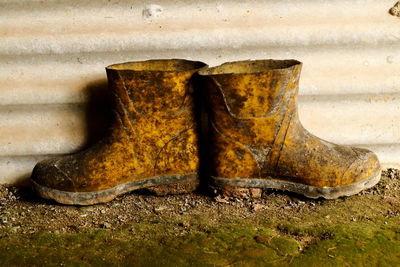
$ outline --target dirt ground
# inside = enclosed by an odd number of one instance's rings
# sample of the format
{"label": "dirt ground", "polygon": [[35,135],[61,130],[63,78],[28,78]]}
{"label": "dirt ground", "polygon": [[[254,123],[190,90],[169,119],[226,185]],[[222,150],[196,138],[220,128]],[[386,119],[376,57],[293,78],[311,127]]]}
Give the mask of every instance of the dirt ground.
{"label": "dirt ground", "polygon": [[163,197],[150,195],[143,192],[132,192],[106,204],[84,207],[66,206],[36,198],[29,188],[0,187],[0,266],[199,266],[377,266],[394,266],[400,264],[400,170],[387,169],[378,185],[355,196],[331,200],[309,200],[297,195],[274,191],[265,192],[261,199],[248,199],[226,198],[198,193]]}

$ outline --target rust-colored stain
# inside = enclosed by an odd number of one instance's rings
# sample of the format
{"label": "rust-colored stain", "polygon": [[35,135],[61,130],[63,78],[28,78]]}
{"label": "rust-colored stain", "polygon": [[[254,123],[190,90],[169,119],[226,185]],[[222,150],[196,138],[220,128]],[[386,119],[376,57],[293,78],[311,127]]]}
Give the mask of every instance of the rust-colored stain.
{"label": "rust-colored stain", "polygon": [[[115,103],[115,120],[109,135],[97,144],[86,150],[76,154],[58,157],[40,162],[35,167],[31,178],[35,185],[38,192],[44,197],[68,204],[92,204],[109,200],[122,193],[139,188],[149,186],[189,182],[192,190],[198,182],[199,155],[197,129],[197,123],[194,112],[194,87],[192,83],[192,76],[200,69],[207,66],[203,63],[183,60],[152,60],[141,62],[133,62],[111,65],[106,68],[109,84],[109,88],[113,94]],[[79,194],[70,194],[69,192],[79,192]]]}
{"label": "rust-colored stain", "polygon": [[211,175],[217,187],[256,187],[276,188],[293,191],[312,197],[334,198],[343,195],[350,195],[374,184],[379,180],[380,165],[375,154],[365,149],[338,145],[319,139],[304,129],[299,120],[297,109],[298,86],[302,64],[295,60],[258,60],[226,63],[220,66],[200,71],[207,88],[210,129],[209,161]]}
{"label": "rust-colored stain", "polygon": [[390,14],[394,16],[400,17],[400,1],[396,3],[389,11]]}

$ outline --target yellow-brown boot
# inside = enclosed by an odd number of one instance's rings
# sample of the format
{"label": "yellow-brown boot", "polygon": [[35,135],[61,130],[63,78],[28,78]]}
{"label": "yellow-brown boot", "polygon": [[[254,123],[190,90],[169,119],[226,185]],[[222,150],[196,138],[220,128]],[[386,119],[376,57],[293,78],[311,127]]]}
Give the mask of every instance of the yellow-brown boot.
{"label": "yellow-brown boot", "polygon": [[381,170],[379,162],[375,154],[365,149],[337,145],[317,138],[304,129],[299,120],[297,110],[298,83],[302,64],[295,60],[261,60],[226,63],[220,66],[200,71],[208,89],[208,97],[210,129],[210,160],[212,185],[225,195],[241,193],[251,194],[261,191],[248,188],[273,188],[295,192],[311,198],[323,197],[329,199],[356,194],[363,189],[373,186],[379,181]]}
{"label": "yellow-brown boot", "polygon": [[194,190],[198,184],[198,170],[199,164],[197,126],[194,111],[194,88],[192,83],[193,73],[206,66],[205,63],[182,60],[152,60],[141,62],[131,62],[112,65],[106,68],[110,89],[114,97],[116,109],[115,114],[115,121],[108,136],[92,147],[80,153],[44,160],[35,166],[31,178],[35,190],[42,197],[66,204],[86,205],[109,201],[121,194],[137,189],[149,187],[157,187],[164,193],[180,193]]}

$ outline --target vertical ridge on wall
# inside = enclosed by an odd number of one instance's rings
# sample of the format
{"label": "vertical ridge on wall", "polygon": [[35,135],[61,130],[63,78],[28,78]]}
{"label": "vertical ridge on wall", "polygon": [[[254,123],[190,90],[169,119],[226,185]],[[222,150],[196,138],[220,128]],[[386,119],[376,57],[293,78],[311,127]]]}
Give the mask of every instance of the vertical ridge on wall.
{"label": "vertical ridge on wall", "polygon": [[37,161],[50,155],[69,153],[83,148],[91,134],[88,130],[88,103],[93,102],[93,91],[105,90],[107,85],[104,67],[112,63],[155,58],[183,58],[201,60],[212,66],[227,61],[268,58],[296,58],[304,63],[300,86],[299,106],[301,119],[306,128],[325,139],[342,144],[363,146],[375,150],[384,166],[400,166],[400,20],[387,13],[395,1],[368,0],[364,1],[318,0],[280,1],[265,0],[226,1],[208,0],[204,1],[160,0],[156,9],[138,1],[95,0],[25,1],[0,0],[0,152],[0,183],[11,183],[25,179]]}

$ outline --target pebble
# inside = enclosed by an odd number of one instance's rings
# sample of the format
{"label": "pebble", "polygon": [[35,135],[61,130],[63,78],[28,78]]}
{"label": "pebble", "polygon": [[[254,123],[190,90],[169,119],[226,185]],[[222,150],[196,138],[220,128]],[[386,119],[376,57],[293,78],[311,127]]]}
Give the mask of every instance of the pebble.
{"label": "pebble", "polygon": [[182,227],[186,228],[190,227],[190,222],[186,221],[179,223],[178,225]]}
{"label": "pebble", "polygon": [[253,204],[251,207],[252,210],[256,212],[257,211],[264,209],[265,206],[261,204]]}
{"label": "pebble", "polygon": [[113,225],[107,222],[104,222],[102,225],[103,228],[110,229],[112,226]]}
{"label": "pebble", "polygon": [[229,203],[229,200],[228,200],[224,198],[220,195],[216,196],[214,200],[217,202],[222,203]]}
{"label": "pebble", "polygon": [[161,206],[154,208],[154,211],[158,212],[164,210],[168,209],[167,208],[166,206]]}

